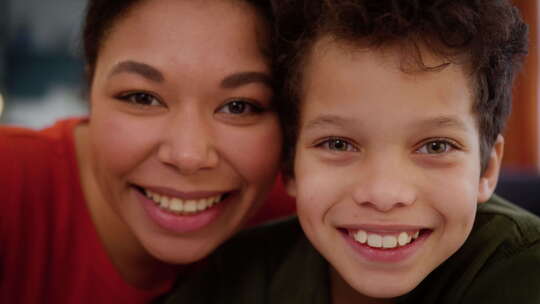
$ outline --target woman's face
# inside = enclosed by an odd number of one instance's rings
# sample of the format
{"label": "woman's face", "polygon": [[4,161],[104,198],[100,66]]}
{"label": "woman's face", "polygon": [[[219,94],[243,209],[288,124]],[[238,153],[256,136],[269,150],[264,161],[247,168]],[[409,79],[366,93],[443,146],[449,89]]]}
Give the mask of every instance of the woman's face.
{"label": "woman's face", "polygon": [[117,21],[101,48],[91,90],[90,141],[94,175],[112,214],[118,216],[147,251],[157,259],[171,263],[188,263],[201,259],[234,233],[263,200],[274,181],[280,161],[281,135],[277,116],[272,107],[271,71],[263,49],[268,39],[264,23],[251,6],[241,1],[201,1],[151,0],[140,3]]}

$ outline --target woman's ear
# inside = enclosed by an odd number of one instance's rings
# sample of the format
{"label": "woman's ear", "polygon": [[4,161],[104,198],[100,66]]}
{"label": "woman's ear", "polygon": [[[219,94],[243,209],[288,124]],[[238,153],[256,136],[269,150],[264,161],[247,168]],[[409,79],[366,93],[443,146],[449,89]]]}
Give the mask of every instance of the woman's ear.
{"label": "woman's ear", "polygon": [[287,192],[290,196],[295,197],[296,195],[296,183],[294,177],[288,176],[283,176],[284,180],[285,188]]}
{"label": "woman's ear", "polygon": [[491,150],[490,156],[487,162],[486,167],[479,181],[478,196],[477,203],[482,203],[488,200],[492,195],[496,187],[498,180],[500,169],[504,148],[504,140],[503,136],[499,134]]}

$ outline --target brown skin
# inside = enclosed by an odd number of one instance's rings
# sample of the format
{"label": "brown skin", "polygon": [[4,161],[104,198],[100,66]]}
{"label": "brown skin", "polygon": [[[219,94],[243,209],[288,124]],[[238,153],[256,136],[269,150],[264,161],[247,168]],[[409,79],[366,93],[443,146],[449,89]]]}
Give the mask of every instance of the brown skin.
{"label": "brown skin", "polygon": [[[473,226],[477,204],[489,199],[496,185],[503,149],[503,139],[500,135],[491,152],[486,170],[481,171],[480,140],[476,116],[472,110],[473,96],[468,75],[463,66],[453,64],[440,71],[432,72],[404,73],[400,68],[400,48],[359,49],[325,37],[318,42],[305,68],[301,106],[299,136],[296,146],[295,177],[287,182],[289,193],[297,197],[297,212],[304,231],[312,243],[331,264],[333,303],[378,303],[410,292],[430,273],[462,246]],[[413,246],[414,250],[396,260],[377,258],[351,245],[359,242],[352,236],[361,230],[371,237],[370,246],[380,248],[375,239],[394,238],[403,233],[411,235],[421,230],[430,232]],[[427,51],[423,58],[436,63],[439,59]],[[397,248],[395,244],[387,248]]]}
{"label": "brown skin", "polygon": [[[281,133],[277,114],[271,110],[273,91],[267,80],[271,78],[270,67],[260,45],[268,40],[265,26],[253,7],[241,1],[205,1],[149,0],[138,4],[116,23],[103,44],[98,57],[90,94],[91,104],[90,123],[76,129],[76,144],[83,188],[96,228],[113,263],[126,281],[137,287],[150,288],[171,279],[178,271],[176,264],[189,264],[202,259],[237,231],[262,202],[272,185],[279,168],[281,145]],[[175,232],[150,218],[146,205],[157,213],[164,212],[132,185],[166,193],[171,197],[183,199],[194,196],[204,199],[203,193],[227,193],[230,197],[217,217],[196,230]],[[241,111],[230,105],[239,101],[243,106]]]}

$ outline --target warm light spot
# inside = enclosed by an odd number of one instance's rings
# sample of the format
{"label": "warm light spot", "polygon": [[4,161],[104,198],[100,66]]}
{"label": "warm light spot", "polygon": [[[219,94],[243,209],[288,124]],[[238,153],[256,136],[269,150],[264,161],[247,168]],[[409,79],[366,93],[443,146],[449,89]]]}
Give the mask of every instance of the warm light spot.
{"label": "warm light spot", "polygon": [[3,112],[4,106],[4,101],[3,96],[0,92],[0,117],[1,117]]}

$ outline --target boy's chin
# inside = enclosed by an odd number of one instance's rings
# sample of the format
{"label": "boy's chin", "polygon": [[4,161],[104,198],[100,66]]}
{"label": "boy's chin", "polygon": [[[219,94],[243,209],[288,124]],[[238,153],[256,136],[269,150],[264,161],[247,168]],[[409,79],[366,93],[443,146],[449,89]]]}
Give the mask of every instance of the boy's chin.
{"label": "boy's chin", "polygon": [[361,278],[355,277],[357,278],[349,278],[349,281],[345,278],[344,280],[354,292],[360,295],[360,297],[366,297],[374,299],[391,299],[405,295],[417,287],[422,280],[421,279],[413,278],[405,281],[387,280],[382,280],[366,277]]}

